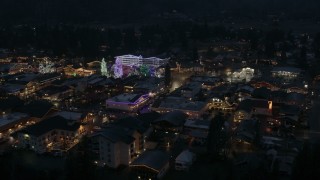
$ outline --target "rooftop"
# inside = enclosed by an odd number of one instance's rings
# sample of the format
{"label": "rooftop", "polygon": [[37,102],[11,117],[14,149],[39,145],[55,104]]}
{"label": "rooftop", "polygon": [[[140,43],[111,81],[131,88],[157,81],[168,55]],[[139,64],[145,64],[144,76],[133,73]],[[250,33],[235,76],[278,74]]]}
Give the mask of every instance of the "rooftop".
{"label": "rooftop", "polygon": [[69,131],[73,131],[73,132],[79,129],[80,125],[79,123],[70,123],[69,120],[66,119],[60,116],[53,116],[55,117],[51,117],[39,122],[39,123],[29,126],[18,132],[20,132],[36,136],[37,137],[38,137],[52,130],[58,129],[61,130]]}
{"label": "rooftop", "polygon": [[120,128],[112,127],[108,127],[101,130],[102,131],[97,132],[90,136],[101,136],[105,138],[106,138],[112,142],[122,142],[128,144],[132,143],[135,139],[130,135],[129,136],[128,132],[124,130],[126,129]]}
{"label": "rooftop", "polygon": [[154,121],[154,123],[165,122],[169,123],[175,126],[179,126],[183,125],[187,117],[187,115],[180,111],[171,111],[173,112],[169,112],[162,115],[161,117]]}
{"label": "rooftop", "polygon": [[187,119],[184,125],[186,127],[194,128],[203,129],[209,129],[210,123],[210,121],[206,120],[200,120],[196,119],[196,120],[191,119]]}
{"label": "rooftop", "polygon": [[199,111],[204,108],[207,104],[206,102],[198,101],[190,101],[184,98],[180,97],[168,97],[162,101],[159,106],[159,108],[167,108],[179,110],[184,110]]}
{"label": "rooftop", "polygon": [[49,112],[49,111],[53,106],[50,102],[43,100],[35,100],[37,101],[33,101],[28,104],[26,104],[23,108],[22,106],[21,112],[26,113],[33,117],[42,118],[45,114]]}
{"label": "rooftop", "polygon": [[27,118],[28,116],[27,114],[15,112],[15,113],[6,114],[2,115],[0,115],[0,127],[1,127],[10,123],[18,121],[24,118]]}
{"label": "rooftop", "polygon": [[293,67],[274,67],[271,72],[277,72],[281,71],[295,73],[300,73],[301,71],[301,69]]}
{"label": "rooftop", "polygon": [[150,150],[152,151],[147,151],[145,152],[141,155],[134,161],[132,163],[130,166],[145,166],[151,169],[159,172],[169,161],[169,156],[164,152],[157,150]]}
{"label": "rooftop", "polygon": [[79,120],[83,117],[83,113],[78,112],[64,111],[60,111],[55,113],[54,112],[53,116],[60,116],[66,119],[71,120]]}
{"label": "rooftop", "polygon": [[140,94],[135,94],[123,93],[125,94],[121,94],[117,96],[115,96],[113,97],[108,99],[107,101],[120,102],[129,103],[133,103],[137,100],[142,96],[144,95]]}
{"label": "rooftop", "polygon": [[249,112],[254,108],[268,108],[269,106],[268,101],[263,99],[246,99],[244,100],[239,103],[238,110],[243,110]]}

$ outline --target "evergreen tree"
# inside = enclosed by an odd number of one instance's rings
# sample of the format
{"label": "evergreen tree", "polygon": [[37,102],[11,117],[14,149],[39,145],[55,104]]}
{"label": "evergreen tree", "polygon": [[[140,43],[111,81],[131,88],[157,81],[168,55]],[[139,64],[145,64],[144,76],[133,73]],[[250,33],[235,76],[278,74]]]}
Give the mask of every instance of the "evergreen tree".
{"label": "evergreen tree", "polygon": [[216,157],[219,156],[219,152],[221,151],[224,146],[225,148],[226,140],[226,133],[223,127],[224,127],[225,118],[222,115],[222,113],[218,113],[211,122],[209,129],[208,137],[207,142],[207,148],[208,152],[212,157]]}
{"label": "evergreen tree", "polygon": [[307,50],[305,46],[302,46],[302,48],[300,50],[299,66],[301,68],[306,68],[307,66],[307,61],[306,63],[307,59]]}
{"label": "evergreen tree", "polygon": [[104,57],[101,62],[101,75],[103,76],[107,76],[108,78],[109,75],[107,67],[107,62],[106,64]]}

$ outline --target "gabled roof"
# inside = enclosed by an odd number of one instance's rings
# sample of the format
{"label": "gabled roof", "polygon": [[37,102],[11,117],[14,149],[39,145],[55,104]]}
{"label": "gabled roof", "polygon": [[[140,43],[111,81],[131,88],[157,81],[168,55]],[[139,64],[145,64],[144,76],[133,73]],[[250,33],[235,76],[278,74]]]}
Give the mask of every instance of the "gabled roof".
{"label": "gabled roof", "polygon": [[299,115],[301,111],[301,108],[299,106],[295,105],[289,105],[285,104],[281,106],[280,107],[280,113],[286,115]]}
{"label": "gabled roof", "polygon": [[55,116],[46,119],[35,124],[27,127],[19,132],[29,134],[38,137],[50,131],[58,129],[61,130],[70,131],[74,132],[79,129],[80,125],[79,123],[73,122],[75,123],[70,123],[70,121],[60,116]]}
{"label": "gabled roof", "polygon": [[286,100],[289,101],[294,101],[300,103],[302,103],[304,101],[305,97],[304,95],[299,93],[293,92],[289,93],[288,94]]}
{"label": "gabled roof", "polygon": [[144,166],[158,172],[169,162],[169,157],[166,153],[159,150],[150,150],[152,151],[147,151],[145,152],[141,155],[134,161],[132,163],[130,166],[132,167],[137,166]]}
{"label": "gabled roof", "polygon": [[129,135],[128,136],[128,132],[122,128],[112,127],[107,127],[98,132],[97,132],[90,136],[92,137],[97,136],[101,136],[107,139],[112,142],[116,143],[117,142],[122,142],[128,144],[132,143],[135,139],[135,138]]}
{"label": "gabled roof", "polygon": [[44,94],[52,95],[58,93],[66,92],[66,91],[70,90],[70,87],[64,85],[62,86],[49,86],[40,90],[39,93]]}
{"label": "gabled roof", "polygon": [[157,112],[151,111],[153,112],[145,113],[141,114],[136,117],[137,119],[141,120],[144,124],[149,125],[154,121],[162,116],[161,115],[161,114]]}
{"label": "gabled roof", "polygon": [[35,100],[37,101],[33,101],[28,104],[26,104],[23,108],[22,106],[21,112],[29,114],[32,117],[42,118],[45,114],[49,112],[49,111],[53,106],[50,102],[43,100]]}
{"label": "gabled roof", "polygon": [[34,81],[36,81],[41,82],[52,78],[59,77],[60,77],[60,74],[58,73],[50,73],[48,74],[44,74],[39,76],[34,79]]}
{"label": "gabled roof", "polygon": [[147,130],[147,128],[143,122],[143,121],[140,120],[134,117],[128,116],[130,117],[123,118],[111,123],[110,125],[114,126],[118,126],[124,128],[128,130],[130,129],[132,130],[136,130],[140,133],[142,134],[143,133]]}
{"label": "gabled roof", "polygon": [[184,150],[186,151],[181,152],[175,160],[176,162],[180,162],[191,163],[194,161],[194,155],[195,157],[194,153],[193,153],[188,150]]}
{"label": "gabled roof", "polygon": [[267,100],[261,99],[246,99],[242,101],[239,104],[238,108],[236,109],[241,110],[248,112],[251,112],[253,108],[268,108],[269,105]]}
{"label": "gabled roof", "polygon": [[87,116],[87,113],[78,112],[66,111],[57,111],[59,112],[55,112],[53,116],[56,116],[57,115],[69,120],[73,120],[77,121],[82,119],[82,117],[83,119],[86,114]]}
{"label": "gabled roof", "polygon": [[252,96],[255,98],[269,99],[270,95],[270,93],[271,91],[265,87],[260,87],[262,88],[258,88],[253,91]]}
{"label": "gabled roof", "polygon": [[187,116],[187,115],[180,111],[174,111],[166,113],[152,123],[156,124],[162,122],[166,122],[174,126],[181,126],[185,123]]}
{"label": "gabled roof", "polygon": [[10,96],[6,98],[0,98],[0,110],[13,109],[18,108],[16,107],[21,107],[23,105],[23,101],[17,97],[15,96]]}

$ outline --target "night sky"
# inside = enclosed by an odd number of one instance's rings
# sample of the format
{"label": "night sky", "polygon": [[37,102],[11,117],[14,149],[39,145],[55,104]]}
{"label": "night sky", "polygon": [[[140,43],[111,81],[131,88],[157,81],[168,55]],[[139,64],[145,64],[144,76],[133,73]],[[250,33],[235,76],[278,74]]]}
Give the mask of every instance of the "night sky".
{"label": "night sky", "polygon": [[30,0],[2,0],[0,3],[0,22],[5,24],[16,23],[42,23],[71,22],[82,23],[96,21],[107,23],[114,23],[120,20],[124,22],[131,22],[152,17],[165,12],[170,12],[174,10],[192,16],[209,16],[224,13],[229,13],[241,17],[256,18],[265,16],[267,14],[288,14],[291,18],[319,17],[319,12],[320,2],[317,0],[233,0],[116,0]]}

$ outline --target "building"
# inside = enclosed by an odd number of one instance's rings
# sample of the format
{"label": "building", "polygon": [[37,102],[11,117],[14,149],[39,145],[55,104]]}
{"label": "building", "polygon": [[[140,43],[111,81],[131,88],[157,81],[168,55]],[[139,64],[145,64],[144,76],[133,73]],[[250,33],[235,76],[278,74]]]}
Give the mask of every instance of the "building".
{"label": "building", "polygon": [[86,133],[86,128],[79,123],[71,120],[68,120],[60,116],[54,116],[41,121],[33,125],[27,127],[17,132],[18,136],[18,146],[24,148],[33,150],[38,153],[50,152],[55,150],[62,151],[67,151],[72,147],[79,142],[80,138]]}
{"label": "building", "polygon": [[172,111],[162,115],[162,116],[155,120],[152,123],[156,130],[159,130],[165,132],[181,132],[184,124],[186,120],[187,116],[187,115],[180,111]]}
{"label": "building", "polygon": [[168,63],[168,59],[162,59],[155,57],[143,58],[142,56],[126,55],[121,55],[123,56],[118,56],[114,57],[123,65],[128,66],[136,66],[141,67],[139,66],[145,65],[154,67],[158,67],[164,65]]}
{"label": "building", "polygon": [[30,117],[30,121],[34,122],[38,122],[45,118],[49,115],[54,112],[53,104],[50,103],[50,102],[43,100],[36,100],[24,105],[19,111],[20,112],[28,114]]}
{"label": "building", "polygon": [[110,98],[106,100],[106,107],[112,109],[125,110],[123,111],[135,112],[139,110],[141,108],[147,103],[150,98],[149,99],[149,94],[133,94],[125,93],[114,97]]}
{"label": "building", "polygon": [[195,160],[195,154],[189,151],[190,150],[186,150],[182,152],[177,156],[177,158],[175,160],[175,169],[178,170],[189,170],[191,166]]}
{"label": "building", "polygon": [[28,125],[30,124],[28,115],[23,113],[13,112],[15,113],[4,113],[0,114],[0,140],[3,139],[7,138],[13,133],[18,130],[22,128],[26,125]]}
{"label": "building", "polygon": [[166,97],[165,99],[161,100],[160,101],[153,104],[152,109],[153,110],[159,113],[165,113],[173,111],[181,111],[188,115],[191,118],[197,118],[201,119],[203,114],[205,113],[208,108],[208,104],[207,102],[199,101],[191,101],[183,97]]}
{"label": "building", "polygon": [[154,77],[145,77],[147,78],[138,79],[140,80],[126,82],[124,85],[124,91],[128,93],[143,93],[153,95],[151,96],[164,92],[165,88],[164,82],[163,79]]}
{"label": "building", "polygon": [[272,116],[272,101],[270,101],[262,99],[255,99],[251,98],[253,99],[246,99],[240,102],[236,111],[234,115],[234,121],[236,122],[240,122],[245,119],[249,119],[253,116],[255,115]]}
{"label": "building", "polygon": [[205,143],[207,139],[208,134],[211,121],[206,120],[192,119],[187,119],[183,127],[183,136],[184,136],[200,143]]}
{"label": "building", "polygon": [[271,72],[273,77],[279,77],[287,79],[293,79],[298,77],[301,73],[301,69],[292,67],[274,67]]}
{"label": "building", "polygon": [[38,93],[37,93],[40,98],[43,99],[47,100],[51,102],[62,101],[60,100],[68,97],[72,95],[74,91],[73,90],[73,89],[67,86],[48,86],[38,91]]}
{"label": "building", "polygon": [[169,156],[164,152],[157,150],[151,150],[145,152],[141,155],[134,161],[130,164],[130,167],[134,173],[137,179],[147,179],[151,180],[160,179],[166,174],[169,168]]}
{"label": "building", "polygon": [[232,73],[229,73],[228,76],[230,76],[226,79],[230,82],[241,82],[245,81],[246,82],[250,82],[252,78],[253,79],[255,75],[254,72],[255,72],[254,69],[247,67],[245,68],[244,68],[237,70]]}
{"label": "building", "polygon": [[135,157],[134,151],[135,147],[134,146],[135,138],[127,133],[124,129],[120,128],[106,128],[94,134],[90,137],[93,145],[92,149],[98,156],[98,160],[96,161],[97,165],[102,166],[107,166],[112,168],[116,168],[122,165],[129,165]]}
{"label": "building", "polygon": [[145,151],[145,140],[148,136],[149,132],[149,125],[144,123],[140,120],[133,117],[126,117],[109,124],[101,130],[91,135],[92,144],[93,144],[92,150],[97,154],[97,164],[100,166],[107,166],[112,168],[116,168],[122,165],[128,165],[140,154]]}
{"label": "building", "polygon": [[204,89],[208,89],[209,90],[215,87],[220,85],[222,83],[222,79],[219,77],[202,76],[200,76],[194,75],[190,77],[190,80],[194,82],[200,82],[202,86],[200,86]]}
{"label": "building", "polygon": [[96,70],[74,65],[67,65],[63,70],[64,74],[68,76],[80,76],[84,77],[92,75],[96,73]]}

